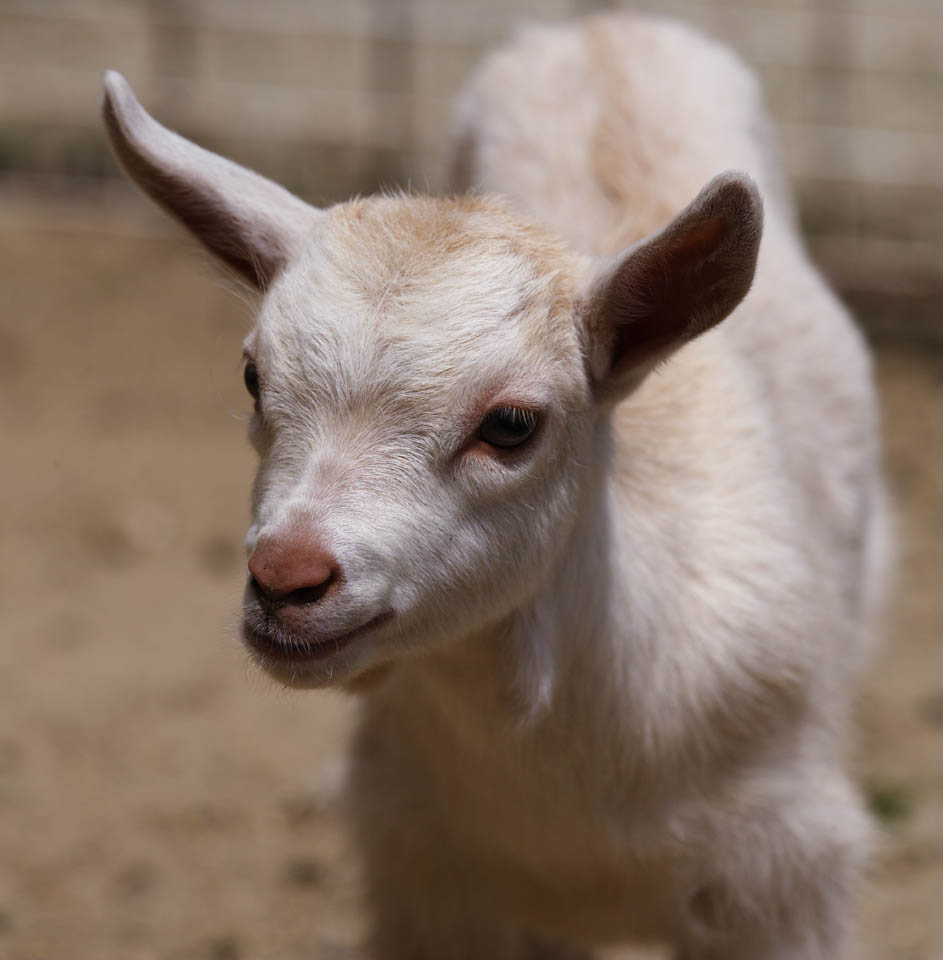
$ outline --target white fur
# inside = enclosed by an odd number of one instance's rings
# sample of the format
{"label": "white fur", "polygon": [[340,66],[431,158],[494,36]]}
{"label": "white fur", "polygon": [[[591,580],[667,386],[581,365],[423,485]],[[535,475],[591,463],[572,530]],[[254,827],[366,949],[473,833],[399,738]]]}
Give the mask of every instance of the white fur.
{"label": "white fur", "polygon": [[[582,24],[531,29],[482,65],[457,109],[457,163],[463,185],[507,195],[520,213],[495,200],[378,197],[303,216],[293,206],[271,262],[278,266],[246,349],[262,377],[262,409],[251,430],[262,458],[247,545],[301,540],[329,548],[345,572],[342,587],[303,611],[306,643],[342,635],[388,610],[394,617],[314,662],[262,662],[286,683],[363,687],[363,718],[354,748],[350,799],[364,849],[377,958],[524,958],[630,939],[667,940],[685,960],[835,960],[843,955],[848,904],[870,832],[859,798],[842,769],[842,742],[855,675],[873,639],[886,548],[875,408],[868,356],[859,336],[802,251],[754,79],[729,53],[676,24],[605,17]],[[622,403],[600,402],[605,371],[586,361],[611,347],[611,328],[590,324],[607,271],[653,246],[632,246],[679,211],[709,178],[732,165],[751,170],[766,198],[766,227],[752,292],[724,323],[684,346],[681,335],[620,385]],[[474,439],[483,413],[501,403],[541,409],[540,431],[517,459],[505,460]],[[701,194],[748,225],[755,212],[748,182],[734,176]],[[132,177],[138,151],[160,166],[163,133],[146,128],[141,145],[126,142],[112,129]],[[212,229],[251,221],[252,186]],[[141,184],[202,236],[203,225],[150,180]],[[195,191],[214,168],[193,153]],[[531,223],[529,215],[549,223],[573,250]],[[592,260],[628,247],[617,261]]]}

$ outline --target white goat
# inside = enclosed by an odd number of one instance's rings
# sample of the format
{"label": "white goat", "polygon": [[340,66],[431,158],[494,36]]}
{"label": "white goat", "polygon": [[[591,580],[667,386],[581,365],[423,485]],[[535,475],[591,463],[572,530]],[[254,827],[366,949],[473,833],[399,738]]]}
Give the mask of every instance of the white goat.
{"label": "white goat", "polygon": [[[247,385],[257,404],[250,433],[262,459],[254,492],[244,636],[254,658],[291,686],[337,685],[363,692],[363,718],[352,756],[351,803],[364,846],[376,958],[426,960],[537,958],[620,940],[666,940],[687,960],[836,960],[844,951],[847,905],[870,831],[840,758],[853,678],[873,634],[885,542],[874,397],[867,353],[857,333],[802,251],[753,77],[725,51],[678,25],[613,17],[532,30],[485,62],[460,103],[458,168],[467,183],[511,198],[382,196],[316,210],[261,177],[197,147],[151,120],[118,74],[107,75],[104,114],[114,146],[129,175],[232,269],[264,292],[257,326],[245,343]],[[754,182],[737,172],[706,180],[731,165],[752,171],[768,201],[760,260],[761,204]]]}

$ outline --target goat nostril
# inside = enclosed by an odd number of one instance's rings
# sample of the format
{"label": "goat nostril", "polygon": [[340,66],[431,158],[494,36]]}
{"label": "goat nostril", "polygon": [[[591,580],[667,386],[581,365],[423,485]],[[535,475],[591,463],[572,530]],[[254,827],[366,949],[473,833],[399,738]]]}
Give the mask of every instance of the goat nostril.
{"label": "goat nostril", "polygon": [[298,606],[316,603],[322,599],[335,581],[335,575],[332,570],[326,579],[318,584],[296,589],[281,598],[284,603]]}
{"label": "goat nostril", "polygon": [[256,600],[265,606],[272,609],[288,605],[293,606],[302,606],[317,603],[325,596],[338,579],[337,573],[332,568],[321,582],[290,590],[279,589],[274,585],[265,585],[255,576],[250,574],[249,583],[249,588],[255,596]]}
{"label": "goat nostril", "polygon": [[259,601],[266,602],[270,602],[276,599],[275,592],[266,589],[256,577],[250,575],[249,583],[249,587]]}

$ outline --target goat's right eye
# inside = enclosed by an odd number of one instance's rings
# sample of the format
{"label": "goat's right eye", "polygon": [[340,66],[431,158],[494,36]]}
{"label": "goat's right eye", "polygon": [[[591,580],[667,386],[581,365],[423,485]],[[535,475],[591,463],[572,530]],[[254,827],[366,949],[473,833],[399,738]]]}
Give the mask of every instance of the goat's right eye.
{"label": "goat's right eye", "polygon": [[244,380],[246,388],[258,407],[260,396],[260,387],[258,374],[256,366],[254,362],[248,361],[245,366],[244,371]]}
{"label": "goat's right eye", "polygon": [[478,438],[494,448],[504,450],[520,446],[532,436],[538,424],[538,413],[531,409],[509,406],[500,406],[490,411],[480,424],[478,432]]}

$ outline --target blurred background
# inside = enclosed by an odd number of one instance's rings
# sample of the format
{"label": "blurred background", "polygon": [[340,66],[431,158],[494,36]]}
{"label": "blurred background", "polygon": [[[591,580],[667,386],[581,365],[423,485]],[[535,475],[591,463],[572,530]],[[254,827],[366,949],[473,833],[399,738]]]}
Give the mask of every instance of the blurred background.
{"label": "blurred background", "polygon": [[98,119],[100,76],[106,66],[124,71],[144,104],[164,123],[323,204],[390,185],[443,190],[450,101],[481,54],[524,18],[556,19],[617,7],[678,15],[731,44],[761,73],[779,130],[812,253],[858,317],[876,349],[889,472],[901,537],[900,574],[884,647],[861,697],[853,763],[883,832],[870,884],[859,909],[864,960],[943,959],[943,276],[943,5],[937,0],[659,0],[644,4],[560,0],[0,0],[0,562],[0,957],[12,960],[234,960],[359,957],[360,888],[336,793],[353,704],[332,694],[288,696],[248,671],[235,638],[252,457],[243,434],[249,406],[241,384],[240,344],[252,315],[189,242],[125,184],[107,148]]}

